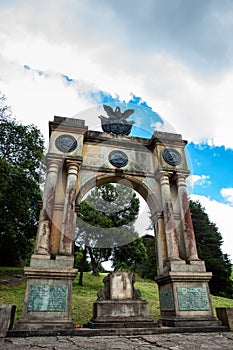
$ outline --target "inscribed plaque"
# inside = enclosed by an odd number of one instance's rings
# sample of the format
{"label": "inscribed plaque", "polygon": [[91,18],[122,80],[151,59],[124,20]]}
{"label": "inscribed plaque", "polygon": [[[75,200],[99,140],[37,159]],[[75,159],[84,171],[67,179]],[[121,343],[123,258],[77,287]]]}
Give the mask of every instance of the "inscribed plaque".
{"label": "inscribed plaque", "polygon": [[209,304],[208,295],[206,290],[207,289],[202,287],[200,288],[177,288],[178,302],[179,310],[183,311],[196,310],[196,311],[201,310],[209,310]]}
{"label": "inscribed plaque", "polygon": [[36,285],[32,285],[30,289],[28,307],[28,311],[66,311],[67,305],[68,286],[62,286]]}
{"label": "inscribed plaque", "polygon": [[171,288],[167,289],[160,290],[159,294],[160,296],[160,309],[163,311],[170,311],[174,310],[174,302],[172,290]]}
{"label": "inscribed plaque", "polygon": [[132,299],[133,295],[132,280],[131,274],[126,272],[115,272],[111,274],[110,287],[110,291],[111,299],[114,300],[123,300]]}

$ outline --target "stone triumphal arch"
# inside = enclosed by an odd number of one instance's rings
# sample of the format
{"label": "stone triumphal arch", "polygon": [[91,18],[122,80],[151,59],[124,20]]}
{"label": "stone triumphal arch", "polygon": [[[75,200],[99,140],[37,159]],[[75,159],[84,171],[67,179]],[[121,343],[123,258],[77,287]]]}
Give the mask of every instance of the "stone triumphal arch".
{"label": "stone triumphal arch", "polygon": [[72,284],[78,270],[74,269],[73,244],[73,235],[80,202],[89,189],[96,185],[111,182],[119,182],[128,184],[141,194],[149,206],[155,229],[157,260],[157,274],[156,281],[159,287],[160,305],[160,323],[169,326],[197,326],[213,325],[217,322],[213,315],[208,284],[212,274],[206,272],[205,265],[198,257],[186,187],[186,179],[189,174],[185,152],[186,143],[179,134],[155,131],[150,139],[129,136],[132,124],[126,120],[133,111],[128,109],[123,114],[118,106],[114,112],[109,106],[104,106],[108,116],[101,116],[102,132],[88,130],[84,120],[58,117],[49,123],[50,145],[46,158],[47,166],[47,173],[34,253],[31,257],[30,266],[24,269],[27,280],[27,287],[23,315],[16,328],[23,330],[46,329],[68,329],[73,327],[71,312]]}

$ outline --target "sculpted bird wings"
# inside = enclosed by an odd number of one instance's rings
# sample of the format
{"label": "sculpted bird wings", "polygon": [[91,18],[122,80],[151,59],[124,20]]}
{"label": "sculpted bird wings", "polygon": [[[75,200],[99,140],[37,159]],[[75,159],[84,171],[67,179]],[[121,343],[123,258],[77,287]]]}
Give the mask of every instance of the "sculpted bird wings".
{"label": "sculpted bird wings", "polygon": [[111,107],[106,105],[103,105],[103,107],[109,117],[115,117],[115,113]]}
{"label": "sculpted bird wings", "polygon": [[134,113],[134,111],[133,109],[129,109],[122,113],[120,109],[120,107],[116,107],[115,112],[111,107],[107,105],[103,105],[103,107],[107,114],[110,118],[125,119],[127,119],[130,115]]}
{"label": "sculpted bird wings", "polygon": [[134,113],[134,109],[129,109],[125,111],[122,113],[122,118],[127,119],[130,115]]}
{"label": "sculpted bird wings", "polygon": [[134,109],[129,109],[122,113],[120,108],[121,107],[117,106],[114,111],[112,107],[105,105],[103,105],[103,107],[108,116],[108,118],[104,116],[98,116],[101,120],[101,125],[104,132],[121,135],[125,135],[128,136],[134,123],[134,121],[128,121],[126,120],[130,115],[134,113]]}

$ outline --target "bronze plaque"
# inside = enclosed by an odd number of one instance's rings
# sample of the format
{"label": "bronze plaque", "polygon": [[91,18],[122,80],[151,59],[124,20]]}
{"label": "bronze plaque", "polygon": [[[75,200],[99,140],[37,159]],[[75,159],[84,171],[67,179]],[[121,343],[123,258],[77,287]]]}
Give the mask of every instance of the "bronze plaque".
{"label": "bronze plaque", "polygon": [[65,134],[58,136],[55,141],[55,144],[58,150],[65,153],[73,152],[77,147],[78,145],[77,141],[72,135],[68,135]]}
{"label": "bronze plaque", "polygon": [[174,309],[174,302],[172,290],[171,288],[167,289],[160,290],[159,294],[160,296],[160,310],[163,311],[173,311]]}
{"label": "bronze plaque", "polygon": [[30,289],[28,307],[28,311],[66,311],[67,305],[68,286],[59,286],[39,285],[32,285]]}
{"label": "bronze plaque", "polygon": [[209,310],[209,304],[208,295],[206,290],[207,289],[202,287],[200,288],[177,288],[178,302],[178,306],[180,311],[188,311],[193,310],[198,311],[205,310]]}

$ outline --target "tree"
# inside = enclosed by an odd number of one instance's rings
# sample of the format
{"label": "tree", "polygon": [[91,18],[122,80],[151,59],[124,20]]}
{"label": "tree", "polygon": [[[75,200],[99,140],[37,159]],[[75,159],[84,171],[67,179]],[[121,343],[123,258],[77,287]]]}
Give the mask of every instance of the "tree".
{"label": "tree", "polygon": [[231,279],[231,263],[227,254],[223,254],[221,249],[222,241],[223,243],[221,234],[218,229],[214,223],[210,222],[209,218],[204,209],[199,202],[190,201],[190,206],[197,246],[198,254],[200,259],[205,261],[207,271],[213,272],[213,276],[210,282],[210,290],[212,294],[232,298],[233,296],[233,282]]}
{"label": "tree", "polygon": [[146,278],[153,280],[154,280],[157,273],[156,260],[155,238],[155,236],[148,235],[148,234],[142,237],[142,241],[144,245],[146,253],[146,259],[137,267],[136,272],[138,272],[139,273],[141,277]]}
{"label": "tree", "polygon": [[23,125],[19,123],[13,118],[11,116],[10,108],[3,105],[6,97],[2,96],[0,98],[0,125],[1,129],[0,138],[0,158],[3,159],[13,166],[19,168],[23,171],[26,176],[36,181],[38,184],[40,179],[41,173],[41,160],[43,156],[44,147],[44,143],[43,138],[39,130],[36,126],[32,125]]}
{"label": "tree", "polygon": [[120,270],[126,270],[134,273],[139,269],[140,265],[147,261],[147,256],[145,247],[142,238],[139,238],[127,244],[120,247],[114,248],[112,255],[112,264],[114,268],[115,271]]}
{"label": "tree", "polygon": [[93,273],[97,274],[102,262],[106,261],[111,257],[113,247],[123,245],[130,242],[138,237],[137,233],[131,229],[138,214],[139,208],[139,201],[135,194],[132,190],[125,186],[120,185],[106,184],[94,188],[80,206],[80,214],[77,221],[76,240],[76,244],[82,247],[84,253],[88,254],[92,265]]}
{"label": "tree", "polygon": [[36,234],[37,222],[39,213],[38,202],[41,198],[39,185],[40,173],[40,163],[43,156],[43,140],[39,130],[34,125],[25,126],[17,122],[11,115],[11,109],[5,103],[6,99],[1,94],[0,101],[0,185],[1,189],[0,198],[0,266],[12,266],[20,264],[29,257],[32,251],[33,244],[33,240]]}

